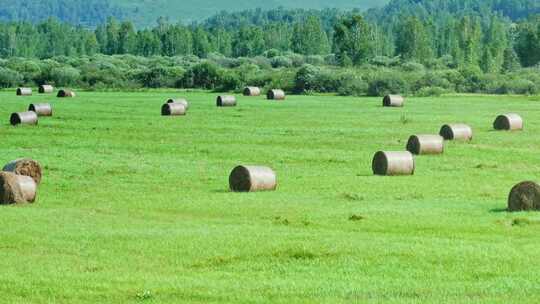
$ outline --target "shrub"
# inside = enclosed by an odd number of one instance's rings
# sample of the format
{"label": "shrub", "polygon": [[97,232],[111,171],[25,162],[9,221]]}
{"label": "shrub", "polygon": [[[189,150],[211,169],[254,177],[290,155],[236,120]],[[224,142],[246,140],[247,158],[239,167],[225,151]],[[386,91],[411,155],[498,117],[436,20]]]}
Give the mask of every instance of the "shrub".
{"label": "shrub", "polygon": [[13,87],[20,85],[23,81],[23,76],[19,73],[8,68],[6,68],[0,67],[0,87],[4,88],[8,88]]}
{"label": "shrub", "polygon": [[388,94],[406,94],[408,91],[407,83],[400,75],[391,73],[378,76],[369,83],[368,92],[368,96],[384,96]]}
{"label": "shrub", "polygon": [[270,61],[272,67],[275,68],[285,68],[292,67],[293,63],[292,60],[287,57],[283,56],[279,56],[272,58]]}
{"label": "shrub", "polygon": [[209,61],[206,61],[195,65],[190,69],[186,73],[183,79],[183,83],[185,87],[201,88],[206,89],[214,89],[220,85],[221,77],[220,69],[216,64]]}
{"label": "shrub", "polygon": [[52,69],[50,73],[50,79],[58,86],[68,86],[75,85],[79,80],[81,75],[79,70],[75,68],[68,66],[60,67]]}

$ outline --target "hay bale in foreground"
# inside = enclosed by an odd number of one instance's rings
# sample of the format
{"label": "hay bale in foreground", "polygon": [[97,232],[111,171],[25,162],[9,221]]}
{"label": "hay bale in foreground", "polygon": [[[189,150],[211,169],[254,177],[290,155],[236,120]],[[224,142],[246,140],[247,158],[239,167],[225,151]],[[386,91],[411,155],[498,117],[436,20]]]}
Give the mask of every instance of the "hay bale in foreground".
{"label": "hay bale in foreground", "polygon": [[73,91],[64,89],[60,89],[57,95],[57,97],[62,98],[71,98],[76,96],[76,95]]}
{"label": "hay bale in foreground", "polygon": [[11,172],[0,172],[0,204],[6,204],[29,203],[34,202],[36,197],[37,190],[37,186],[33,179],[27,176],[22,175],[18,175]]}
{"label": "hay bale in foreground", "polygon": [[32,159],[26,158],[18,159],[11,162],[7,164],[3,167],[2,171],[7,172],[11,172],[18,175],[22,175],[31,177],[35,182],[38,186],[41,182],[42,178],[42,169],[40,163]]}
{"label": "hay bale in foreground", "polygon": [[409,138],[406,149],[410,152],[417,155],[430,154],[440,154],[444,152],[444,138],[439,135],[413,135]]}
{"label": "hay bale in foreground", "polygon": [[53,93],[54,89],[55,88],[51,85],[40,85],[38,89],[38,92],[41,94],[49,93]]}
{"label": "hay bale in foreground", "polygon": [[46,103],[42,103],[38,104],[30,104],[28,110],[29,111],[35,112],[38,116],[52,116],[52,108],[50,104]]}
{"label": "hay bale in foreground", "polygon": [[16,92],[16,95],[19,96],[31,96],[32,94],[32,89],[30,88],[18,88]]}
{"label": "hay bale in foreground", "polygon": [[389,151],[378,151],[374,156],[372,164],[373,173],[376,175],[384,175],[388,176],[403,175],[413,175],[415,170],[415,164],[413,154],[407,151],[387,152]]}
{"label": "hay bale in foreground", "polygon": [[167,103],[176,103],[184,105],[187,111],[189,108],[189,104],[187,100],[183,98],[177,98],[175,99],[169,99],[168,98]]}
{"label": "hay bale in foreground", "polygon": [[219,107],[233,107],[237,105],[236,97],[235,96],[227,95],[217,96],[216,105]]}
{"label": "hay bale in foreground", "polygon": [[238,166],[232,170],[229,179],[229,183],[231,191],[238,192],[272,191],[277,189],[277,180],[275,172],[270,168],[262,166]]}
{"label": "hay bale in foreground", "polygon": [[402,96],[398,95],[388,95],[383,98],[383,106],[386,107],[403,107],[404,105],[405,100]]}
{"label": "hay bale in foreground", "polygon": [[473,136],[473,132],[471,127],[465,124],[446,124],[441,127],[440,134],[445,140],[465,140],[467,141],[472,140]]}
{"label": "hay bale in foreground", "polygon": [[286,95],[284,91],[279,89],[272,89],[267,92],[267,99],[270,100],[284,100],[286,97]]}
{"label": "hay bale in foreground", "polygon": [[10,122],[13,126],[21,124],[36,125],[38,124],[38,116],[36,112],[29,111],[25,112],[11,113]]}
{"label": "hay bale in foreground", "polygon": [[497,130],[506,130],[511,131],[522,130],[523,128],[523,120],[521,116],[517,114],[513,113],[507,113],[509,114],[500,115],[496,118],[493,124],[494,129]]}
{"label": "hay bale in foreground", "polygon": [[249,86],[251,87],[246,87],[243,92],[243,95],[246,96],[260,96],[261,94],[261,89],[257,87],[253,87]]}
{"label": "hay bale in foreground", "polygon": [[513,211],[511,212],[519,211],[540,210],[540,185],[534,182],[530,181],[526,181],[518,184],[513,187],[509,195],[508,202],[508,211]]}
{"label": "hay bale in foreground", "polygon": [[179,103],[167,103],[162,106],[161,111],[162,116],[177,116],[186,115],[186,108],[183,104]]}

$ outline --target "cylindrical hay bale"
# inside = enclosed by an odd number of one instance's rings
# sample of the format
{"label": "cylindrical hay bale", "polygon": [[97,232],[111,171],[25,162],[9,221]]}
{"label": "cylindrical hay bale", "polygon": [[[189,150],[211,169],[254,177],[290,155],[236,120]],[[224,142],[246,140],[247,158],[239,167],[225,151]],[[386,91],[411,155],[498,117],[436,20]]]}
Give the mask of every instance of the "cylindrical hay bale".
{"label": "cylindrical hay bale", "polygon": [[11,172],[0,172],[0,204],[30,203],[35,201],[37,189],[37,186],[33,179],[27,176],[22,175],[18,175]]}
{"label": "cylindrical hay bale", "polygon": [[267,99],[270,100],[284,100],[286,96],[285,92],[282,90],[276,89],[272,89],[267,92]]}
{"label": "cylindrical hay bale", "polygon": [[372,165],[373,171],[375,175],[385,175],[389,176],[402,175],[413,175],[415,170],[415,165],[414,158],[413,154],[407,151],[390,152],[384,151],[379,151],[374,156]]}
{"label": "cylindrical hay bale", "polygon": [[19,96],[28,96],[32,95],[32,89],[30,88],[18,88],[16,94]]}
{"label": "cylindrical hay bale", "polygon": [[277,180],[275,172],[270,168],[262,166],[238,166],[232,170],[229,178],[229,182],[231,191],[238,192],[272,191],[277,189]]}
{"label": "cylindrical hay bale", "polygon": [[63,89],[58,91],[57,97],[64,98],[74,97],[76,96],[74,92],[70,90],[68,90]]}
{"label": "cylindrical hay bale", "polygon": [[446,140],[465,140],[467,141],[472,140],[473,136],[473,132],[471,127],[465,124],[445,124],[447,125],[443,125],[440,131],[440,135]]}
{"label": "cylindrical hay bale", "polygon": [[412,153],[417,155],[430,154],[440,154],[444,152],[444,138],[439,135],[414,135],[409,138],[407,145],[407,150]]}
{"label": "cylindrical hay bale", "polygon": [[260,88],[256,87],[246,87],[243,92],[243,95],[246,96],[259,96],[261,95],[261,91]]}
{"label": "cylindrical hay bale", "polygon": [[398,95],[388,95],[383,98],[383,106],[386,107],[403,107],[404,105],[405,100],[402,96]]}
{"label": "cylindrical hay bale", "polygon": [[540,185],[534,182],[529,181],[525,181],[518,184],[513,187],[509,195],[508,202],[508,210],[513,212],[517,211],[521,211],[540,210]]}
{"label": "cylindrical hay bale", "polygon": [[46,103],[43,103],[39,104],[30,104],[28,111],[30,111],[34,112],[39,116],[52,116],[52,108],[50,104]]}
{"label": "cylindrical hay bale", "polygon": [[189,109],[189,104],[187,100],[182,98],[178,98],[176,99],[170,99],[166,102],[169,103],[176,103],[184,105],[184,107],[187,109],[185,110]]}
{"label": "cylindrical hay bale", "polygon": [[11,172],[18,175],[22,175],[31,177],[35,182],[38,186],[41,182],[42,178],[42,169],[40,164],[36,161],[28,158],[18,159],[11,162],[5,165],[2,170],[6,172]]}
{"label": "cylindrical hay bale", "polygon": [[15,125],[22,124],[37,125],[38,121],[38,116],[36,112],[28,111],[27,112],[23,112],[15,113],[11,114],[10,121],[11,124],[15,126]]}
{"label": "cylindrical hay bale", "polygon": [[223,96],[218,96],[216,102],[217,106],[220,107],[232,107],[237,105],[236,98],[235,96],[225,95]]}
{"label": "cylindrical hay bale", "polygon": [[521,116],[517,114],[513,113],[508,113],[510,114],[499,115],[496,119],[493,124],[495,130],[506,130],[511,131],[522,130],[523,128],[523,120]]}
{"label": "cylindrical hay bale", "polygon": [[42,94],[47,93],[53,93],[54,89],[55,88],[51,85],[40,85],[38,91],[38,92]]}
{"label": "cylindrical hay bale", "polygon": [[161,110],[161,114],[164,116],[177,116],[186,115],[186,108],[183,104],[179,103],[167,103],[162,106]]}

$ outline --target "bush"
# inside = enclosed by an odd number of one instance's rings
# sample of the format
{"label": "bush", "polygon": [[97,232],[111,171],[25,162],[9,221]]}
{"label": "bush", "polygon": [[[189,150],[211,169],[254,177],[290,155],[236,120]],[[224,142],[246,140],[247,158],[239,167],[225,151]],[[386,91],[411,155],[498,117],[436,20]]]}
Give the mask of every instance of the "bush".
{"label": "bush", "polygon": [[338,89],[338,94],[344,96],[362,96],[367,94],[368,88],[368,84],[360,76],[356,75],[349,75],[343,78],[341,82],[340,81],[341,85]]}
{"label": "bush", "polygon": [[524,79],[510,79],[503,83],[501,88],[500,93],[505,94],[516,94],[531,95],[539,93],[539,89],[532,81]]}
{"label": "bush", "polygon": [[221,76],[222,74],[219,68],[216,64],[209,61],[206,61],[195,65],[190,69],[186,73],[183,79],[183,83],[184,87],[193,88],[214,89],[221,85]]}
{"label": "bush", "polygon": [[407,83],[400,75],[394,74],[387,74],[385,75],[381,75],[372,80],[369,84],[368,91],[368,96],[384,96],[388,94],[406,94],[408,91]]}
{"label": "bush", "polygon": [[69,86],[77,84],[79,80],[81,75],[79,70],[70,66],[61,67],[52,69],[50,73],[50,78],[53,83],[58,86]]}
{"label": "bush", "polygon": [[272,58],[270,61],[272,67],[275,68],[288,68],[293,66],[293,64],[292,60],[287,57],[283,56],[279,56]]}
{"label": "bush", "polygon": [[440,96],[446,93],[448,93],[448,90],[445,89],[440,87],[423,87],[417,91],[415,95],[421,97]]}
{"label": "bush", "polygon": [[6,68],[0,67],[0,87],[3,88],[9,88],[19,86],[23,81],[23,76],[19,73],[8,68]]}

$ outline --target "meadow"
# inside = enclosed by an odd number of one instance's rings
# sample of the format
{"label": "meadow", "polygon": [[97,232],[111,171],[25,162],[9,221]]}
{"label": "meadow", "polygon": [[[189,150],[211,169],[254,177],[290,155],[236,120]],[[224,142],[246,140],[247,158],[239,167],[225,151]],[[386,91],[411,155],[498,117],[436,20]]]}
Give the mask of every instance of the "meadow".
{"label": "meadow", "polygon": [[[381,108],[381,99],[326,96],[289,96],[285,102],[270,102],[261,97],[239,97],[236,108],[216,108],[214,93],[165,90],[142,92],[80,92],[74,99],[58,99],[52,95],[16,97],[13,90],[0,92],[1,164],[20,157],[34,158],[44,166],[44,176],[36,204],[0,207],[0,303],[476,303],[537,303],[540,297],[540,270],[537,266],[540,249],[540,213],[506,213],[507,195],[514,184],[526,180],[540,180],[540,97],[459,95],[428,98],[408,98],[405,108]],[[415,176],[395,177],[372,176],[371,162],[374,153],[380,150],[403,150],[410,134],[437,133],[444,123],[463,122],[472,126],[475,134],[472,142],[448,142],[443,156],[417,156]],[[228,174],[238,164],[268,165],[277,173],[279,186],[276,192],[232,193],[228,190]],[[52,102],[55,116],[40,119],[38,126],[10,127],[9,114],[26,109],[31,102]],[[524,132],[493,132],[491,123],[499,113],[518,112],[525,120]],[[160,107],[169,97],[187,97],[191,106],[186,117],[160,117]]]}

